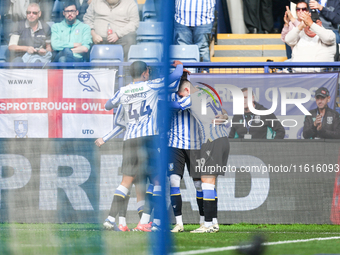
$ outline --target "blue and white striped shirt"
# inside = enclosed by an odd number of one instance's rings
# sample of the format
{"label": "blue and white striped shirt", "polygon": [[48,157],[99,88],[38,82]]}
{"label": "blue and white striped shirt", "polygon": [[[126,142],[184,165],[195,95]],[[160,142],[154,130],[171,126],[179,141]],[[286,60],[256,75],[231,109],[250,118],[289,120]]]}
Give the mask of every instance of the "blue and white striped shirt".
{"label": "blue and white striped shirt", "polygon": [[216,0],[176,0],[175,5],[175,21],[181,25],[190,26],[199,26],[209,24],[213,22],[215,17],[214,16],[215,7],[216,3]]}
{"label": "blue and white striped shirt", "polygon": [[[182,110],[189,109],[192,114],[195,118],[198,123],[200,134],[202,140],[202,144],[208,141],[213,141],[217,139],[222,137],[226,137],[228,134],[226,125],[214,125],[213,121],[214,121],[216,115],[221,114],[222,110],[221,106],[217,100],[214,101],[214,99],[204,91],[198,91],[193,93],[186,97],[181,98],[178,102]],[[202,114],[202,105],[206,106],[206,114]]]}
{"label": "blue and white striped shirt", "polygon": [[124,113],[124,109],[122,105],[119,105],[114,118],[114,124],[116,127],[107,134],[101,138],[104,140],[102,141],[106,142],[111,139],[117,136],[122,133],[126,130],[125,123]]}
{"label": "blue and white striped shirt", "polygon": [[[105,106],[107,110],[119,103],[123,105],[125,114],[126,130],[124,140],[147,136],[158,135],[157,116],[157,110],[158,96],[160,91],[164,86],[164,79],[156,79],[149,81],[144,81],[131,83],[117,91],[113,98],[108,101]],[[169,80],[170,84],[168,88],[170,91],[178,88],[179,79],[183,72],[183,65],[177,65],[175,71],[170,75]]]}
{"label": "blue and white striped shirt", "polygon": [[[184,111],[173,112],[170,125],[169,136],[169,142],[168,146],[180,149],[195,150],[199,150],[201,144],[199,135],[198,124],[194,117],[191,115],[189,110],[182,110]],[[170,100],[173,101],[177,101],[181,98],[176,93],[172,93]]]}

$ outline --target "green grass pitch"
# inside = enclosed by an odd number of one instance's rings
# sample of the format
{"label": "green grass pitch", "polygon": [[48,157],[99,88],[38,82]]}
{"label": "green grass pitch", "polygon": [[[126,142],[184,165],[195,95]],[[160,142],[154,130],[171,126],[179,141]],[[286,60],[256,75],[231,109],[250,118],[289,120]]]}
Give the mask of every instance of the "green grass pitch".
{"label": "green grass pitch", "polygon": [[[154,237],[150,233],[134,232],[117,232],[103,231],[101,225],[95,224],[6,224],[0,224],[0,254],[35,254],[126,254],[150,254],[149,240]],[[340,237],[340,225],[304,225],[300,224],[286,225],[270,225],[235,224],[231,225],[220,225],[220,233],[194,234],[188,232],[198,227],[197,225],[185,225],[185,232],[173,234],[173,244],[174,252],[179,252],[183,254],[189,251],[201,251],[205,249],[214,248],[236,246],[243,242],[250,240],[256,234],[261,234],[265,239],[266,243],[295,240],[303,240],[315,238]],[[276,244],[265,246],[265,250],[264,254],[340,254],[340,239],[334,239],[330,240],[318,240],[305,242],[287,243]],[[211,251],[204,254],[237,254],[236,249],[219,251]]]}

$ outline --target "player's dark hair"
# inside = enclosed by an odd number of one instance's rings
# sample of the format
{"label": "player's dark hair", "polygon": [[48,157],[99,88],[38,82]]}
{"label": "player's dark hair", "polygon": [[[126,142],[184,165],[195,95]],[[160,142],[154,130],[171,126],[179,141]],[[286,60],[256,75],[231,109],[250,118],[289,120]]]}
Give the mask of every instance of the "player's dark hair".
{"label": "player's dark hair", "polygon": [[134,79],[140,78],[143,72],[145,72],[147,69],[147,64],[145,62],[141,61],[135,61],[130,65],[130,69],[129,69],[131,77]]}
{"label": "player's dark hair", "polygon": [[74,5],[76,8],[77,11],[77,6],[75,1],[73,0],[67,0],[65,1],[63,6],[64,6],[63,10],[64,10],[68,7]]}

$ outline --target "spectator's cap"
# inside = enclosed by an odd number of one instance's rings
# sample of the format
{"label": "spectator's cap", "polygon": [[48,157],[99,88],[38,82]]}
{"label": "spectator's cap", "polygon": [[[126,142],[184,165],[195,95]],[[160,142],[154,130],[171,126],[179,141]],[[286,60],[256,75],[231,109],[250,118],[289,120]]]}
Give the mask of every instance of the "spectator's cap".
{"label": "spectator's cap", "polygon": [[321,87],[315,91],[315,97],[320,96],[324,97],[325,98],[329,96],[329,93],[328,89],[324,87]]}
{"label": "spectator's cap", "polygon": [[144,72],[148,69],[148,67],[146,63],[142,61],[134,61],[130,66],[130,74],[134,79],[139,78],[142,74]]}

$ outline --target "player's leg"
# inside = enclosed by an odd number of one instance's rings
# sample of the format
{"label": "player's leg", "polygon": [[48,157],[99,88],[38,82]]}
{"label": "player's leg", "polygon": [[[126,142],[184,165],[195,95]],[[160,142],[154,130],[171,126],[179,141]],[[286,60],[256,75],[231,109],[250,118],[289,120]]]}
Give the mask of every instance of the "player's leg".
{"label": "player's leg", "polygon": [[204,223],[204,215],[203,200],[203,196],[202,183],[201,179],[199,179],[195,178],[194,180],[193,178],[195,189],[196,187],[196,200],[199,210],[200,219],[199,221],[201,227]]}
{"label": "player's leg", "polygon": [[117,188],[114,194],[113,203],[112,201],[111,207],[108,218],[104,221],[104,228],[111,230],[120,231],[117,226],[115,218],[121,208],[125,208],[125,200],[127,195],[136,175],[137,167],[137,160],[136,156],[138,152],[136,148],[137,139],[132,139],[124,141],[123,146],[123,157],[122,168],[123,178],[121,184]]}
{"label": "player's leg", "polygon": [[151,232],[151,225],[150,221],[151,215],[153,208],[153,193],[154,185],[150,183],[146,191],[145,196],[145,206],[139,222],[136,228],[132,229],[135,231],[138,231]]}
{"label": "player's leg", "polygon": [[204,171],[211,166],[220,166],[219,169],[220,169],[227,164],[228,157],[229,153],[229,142],[227,137],[223,137],[217,139],[212,142],[208,142],[202,145],[201,150],[201,163],[206,167],[203,172],[201,178],[202,182],[203,198],[203,204],[205,220],[204,224],[205,225],[193,232],[196,233],[217,232],[218,228],[213,226],[213,218],[216,218],[217,223],[217,203],[215,187],[217,176],[223,174],[223,172],[213,171],[214,172]]}
{"label": "player's leg", "polygon": [[117,231],[120,231],[116,224],[116,216],[119,212],[120,208],[125,206],[125,200],[130,188],[134,178],[135,177],[131,176],[124,175],[121,183],[117,188],[114,194],[114,197],[111,206],[110,210],[109,215],[103,224],[105,229]]}
{"label": "player's leg", "polygon": [[196,169],[196,160],[200,158],[200,150],[186,150],[186,162],[189,172],[190,175],[193,179],[194,184],[196,191],[196,200],[199,210],[200,220],[199,222],[201,227],[204,223],[204,216],[203,201],[203,197],[202,182],[200,178],[200,176],[199,169]]}
{"label": "player's leg", "polygon": [[184,171],[186,161],[185,150],[171,147],[169,149],[169,157],[168,172],[170,183],[170,197],[171,203],[176,221],[176,225],[170,232],[183,232],[184,230],[183,224],[182,207],[182,198],[180,188],[180,184]]}

